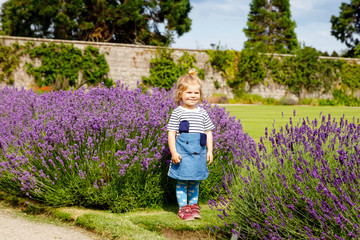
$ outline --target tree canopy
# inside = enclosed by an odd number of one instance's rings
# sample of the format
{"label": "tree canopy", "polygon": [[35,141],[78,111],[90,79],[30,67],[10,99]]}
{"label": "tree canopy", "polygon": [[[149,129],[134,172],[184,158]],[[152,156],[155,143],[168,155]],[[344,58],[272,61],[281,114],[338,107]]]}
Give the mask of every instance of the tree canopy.
{"label": "tree canopy", "polygon": [[0,17],[2,32],[7,35],[18,36],[63,39],[137,44],[160,45],[169,45],[175,36],[180,36],[189,31],[191,26],[191,20],[188,16],[191,9],[189,0],[70,0],[9,0],[2,5],[2,9]]}
{"label": "tree canopy", "polygon": [[345,43],[349,50],[348,55],[352,56],[359,47],[360,42],[358,37],[360,33],[360,0],[351,0],[351,3],[342,3],[340,7],[340,12],[339,16],[331,16],[331,22],[332,26],[331,33],[334,36],[343,43]]}
{"label": "tree canopy", "polygon": [[296,26],[295,22],[291,20],[291,13],[289,0],[252,0],[250,7],[250,11],[248,15],[247,27],[243,31],[248,39],[245,43],[245,48],[251,48],[263,52],[270,52],[287,53],[291,52],[299,47],[298,45],[297,37],[294,30]]}

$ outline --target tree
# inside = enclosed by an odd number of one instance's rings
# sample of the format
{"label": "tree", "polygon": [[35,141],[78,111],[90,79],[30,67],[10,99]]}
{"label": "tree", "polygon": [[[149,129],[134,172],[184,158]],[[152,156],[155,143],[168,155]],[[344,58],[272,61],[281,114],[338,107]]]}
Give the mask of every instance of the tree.
{"label": "tree", "polygon": [[0,17],[2,31],[7,35],[33,37],[106,42],[112,42],[136,44],[161,45],[168,45],[172,42],[175,35],[180,36],[189,31],[190,31],[191,21],[187,16],[191,9],[189,0],[71,0],[9,0],[2,5],[2,9]]}
{"label": "tree", "polygon": [[291,18],[290,5],[289,0],[252,0],[250,7],[250,11],[248,15],[247,27],[243,30],[248,39],[245,43],[245,48],[252,48],[262,52],[269,52],[288,53],[293,51],[299,47],[296,35],[294,31],[296,24]]}
{"label": "tree", "polygon": [[360,43],[359,39],[357,38],[360,33],[360,0],[351,0],[351,3],[347,4],[348,3],[342,3],[340,7],[340,14],[338,17],[333,15],[331,18],[331,22],[332,26],[331,30],[331,34],[343,43],[350,49],[346,56],[354,56],[354,53],[358,47]]}
{"label": "tree", "polygon": [[331,55],[331,57],[339,57],[339,54],[334,50]]}
{"label": "tree", "polygon": [[326,51],[321,53],[320,51],[321,55],[324,56],[330,56],[328,52]]}

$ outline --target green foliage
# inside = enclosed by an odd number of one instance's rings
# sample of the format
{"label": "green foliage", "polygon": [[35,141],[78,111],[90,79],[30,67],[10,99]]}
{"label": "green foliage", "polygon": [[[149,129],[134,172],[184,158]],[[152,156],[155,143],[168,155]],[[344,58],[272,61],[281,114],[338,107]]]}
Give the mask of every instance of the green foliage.
{"label": "green foliage", "polygon": [[218,89],[220,88],[220,83],[216,80],[215,79],[214,84],[215,88]]}
{"label": "green foliage", "polygon": [[319,50],[321,56],[329,56],[329,53],[326,51],[321,53]]}
{"label": "green foliage", "polygon": [[198,76],[200,79],[204,79],[204,70],[198,68],[193,64],[196,63],[196,59],[194,55],[192,55],[188,52],[185,51],[181,57],[179,58],[177,66],[182,74],[182,75],[187,73],[189,70],[193,68],[197,70]]}
{"label": "green foliage", "polygon": [[334,50],[331,55],[331,57],[339,57],[339,54]]}
{"label": "green foliage", "polygon": [[15,68],[17,68],[20,62],[20,57],[22,54],[22,50],[19,44],[15,43],[11,46],[6,46],[2,44],[0,44],[0,70],[1,68],[0,75],[0,81],[5,81],[5,83],[10,84],[14,83],[14,80],[12,76],[12,72],[13,72]]}
{"label": "green foliage", "polygon": [[296,56],[292,57],[284,57],[280,60],[275,60],[270,66],[272,72],[271,77],[274,81],[282,85],[288,86],[289,90],[290,90],[299,97],[302,98],[302,90],[313,91],[318,91],[329,92],[332,88],[335,82],[338,81],[340,72],[339,71],[344,62],[342,61],[323,60],[319,60],[319,53],[314,48],[308,47],[304,47],[295,51]]}
{"label": "green foliage", "polygon": [[241,51],[238,62],[237,66],[237,70],[236,77],[228,81],[230,87],[233,87],[235,92],[241,87],[245,86],[245,82],[249,83],[250,89],[255,85],[263,82],[267,75],[267,71],[265,63],[262,59],[267,58],[265,55],[260,55],[257,51],[250,49],[251,50],[244,49],[246,50]]}
{"label": "green foliage", "polygon": [[[109,41],[123,43],[155,45],[169,45],[172,41],[175,35],[180,36],[189,31],[190,31],[191,21],[188,16],[191,9],[189,0],[170,0],[149,1],[145,0],[129,1],[104,1],[106,0],[92,1],[79,0],[71,1],[30,1],[8,0],[2,6],[0,18],[2,30],[6,35],[17,36],[78,40],[105,42]],[[160,27],[165,27],[164,31],[159,30]]]}
{"label": "green foliage", "polygon": [[[222,72],[229,86],[233,88],[234,93],[238,99],[244,98],[246,92],[256,85],[262,83],[266,85],[265,79],[269,79],[274,82],[285,86],[302,100],[304,90],[311,92],[316,91],[326,93],[332,90],[339,80],[344,78],[345,83],[351,88],[355,90],[360,88],[360,83],[356,80],[360,79],[359,72],[356,65],[351,65],[341,60],[335,60],[319,59],[320,53],[314,48],[304,46],[295,51],[296,55],[292,56],[279,56],[260,53],[253,49],[245,49],[240,52],[231,51],[211,50],[206,51],[209,55],[212,67]],[[245,102],[251,102],[252,100],[245,100]],[[284,101],[285,104],[289,101]]]}
{"label": "green foliage", "polygon": [[337,104],[337,102],[335,100],[331,99],[319,99],[319,106],[336,106]]}
{"label": "green foliage", "polygon": [[334,99],[319,99],[319,106],[344,106],[359,107],[360,105],[360,99],[356,97],[355,97],[351,94],[346,93],[346,91],[338,89],[336,89],[332,92],[333,98]]}
{"label": "green foliage", "polygon": [[204,79],[204,70],[197,68],[194,64],[196,61],[196,57],[185,51],[182,56],[178,60],[176,64],[172,56],[173,51],[166,48],[158,50],[156,57],[150,61],[150,76],[148,77],[143,76],[143,83],[147,85],[155,87],[164,88],[167,90],[171,89],[181,75],[187,74],[188,70],[193,68],[197,70],[200,79]]}
{"label": "green foliage", "polygon": [[66,45],[64,44],[58,45],[52,42],[48,44],[42,42],[39,47],[28,47],[27,52],[32,59],[36,58],[41,59],[42,65],[38,67],[34,67],[34,63],[26,63],[27,68],[27,72],[35,77],[35,81],[39,86],[43,86],[56,85],[56,89],[66,89],[69,85],[73,86],[79,85],[77,84],[78,78],[78,74],[81,68],[82,56],[82,51],[79,49],[71,45]]}
{"label": "green foliage", "polygon": [[220,46],[219,44],[215,50],[208,50],[206,51],[209,56],[209,61],[212,67],[217,70],[223,72],[225,77],[233,76],[235,74],[231,71],[234,66],[237,56],[236,51],[230,50],[222,50],[221,51]]}
{"label": "green foliage", "polygon": [[298,103],[300,105],[304,105],[319,106],[320,104],[320,99],[316,98],[303,98],[305,99],[301,99]]}
{"label": "green foliage", "polygon": [[351,64],[347,63],[348,64],[343,64],[341,70],[341,80],[342,78],[341,84],[342,84],[346,87],[350,88],[351,89],[360,89],[360,65],[356,64],[358,63]]}
{"label": "green foliage", "polygon": [[91,46],[89,44],[84,50],[82,58],[81,69],[83,72],[83,80],[81,84],[80,85],[84,84],[85,83],[92,85],[96,85],[100,83],[100,82],[104,82],[105,86],[109,87],[113,84],[112,80],[106,77],[109,70],[109,67],[105,58],[105,54],[100,54],[99,49]]}
{"label": "green foliage", "polygon": [[334,106],[338,105],[353,106],[360,106],[360,99],[354,96],[355,92],[360,90],[360,66],[356,62],[350,63],[341,62],[338,66],[341,78],[341,81],[333,91],[332,90],[333,99],[329,100],[321,100],[319,105],[330,105]]}
{"label": "green foliage", "polygon": [[243,93],[241,94],[236,96],[234,100],[233,98],[231,101],[228,102],[232,103],[251,104],[256,104],[273,105],[278,105],[279,103],[280,102],[273,98],[264,98],[258,95],[254,94],[249,94]]}
{"label": "green foliage", "polygon": [[354,50],[354,55],[353,56],[357,58],[359,58],[360,56],[360,44],[356,45],[356,48]]}
{"label": "green foliage", "polygon": [[331,34],[343,43],[345,43],[349,49],[347,56],[354,56],[357,47],[360,43],[359,39],[357,37],[360,32],[360,0],[351,0],[351,3],[342,3],[340,7],[340,11],[339,16],[332,16],[331,19],[332,28],[331,29]]}
{"label": "green foliage", "polygon": [[[41,66],[35,67],[33,62],[26,62],[27,73],[34,76],[36,83],[39,87],[50,86],[56,90],[71,87],[79,88],[85,84],[92,85],[97,85],[102,82],[109,87],[113,84],[111,79],[107,78],[109,68],[104,55],[100,53],[98,48],[87,46],[84,51],[71,45],[60,44],[56,44],[52,42],[48,44],[42,42],[39,46],[35,46],[33,42],[29,42],[25,45],[13,44],[13,47],[0,44],[0,57],[1,61],[0,66],[1,71],[0,80],[10,84],[14,81],[11,75],[14,69],[19,66],[20,57],[28,54],[33,59],[41,59]],[[81,78],[78,77],[80,72],[82,73]]]}
{"label": "green foliage", "polygon": [[[223,77],[228,81],[234,78],[236,73],[234,70],[236,69],[235,65],[236,65],[238,57],[238,52],[237,52],[233,50],[222,50],[219,43],[219,45],[215,48],[217,49],[206,50],[207,55],[208,53],[209,58],[209,62],[214,69],[221,72]],[[220,89],[220,85],[217,80],[214,83],[216,89]]]}
{"label": "green foliage", "polygon": [[295,105],[297,103],[295,99],[283,96],[283,98],[282,96],[279,100],[279,105]]}
{"label": "green foliage", "polygon": [[333,92],[333,100],[335,104],[333,105],[337,105],[354,106],[360,106],[360,99],[353,96],[353,94],[348,94],[347,95],[346,90],[336,89]]}
{"label": "green foliage", "polygon": [[177,80],[180,75],[184,74],[177,65],[174,61],[171,55],[171,51],[165,49],[161,49],[158,53],[156,57],[150,61],[150,77],[148,78],[143,76],[143,83],[151,86],[163,88],[169,90]]}
{"label": "green foliage", "polygon": [[285,58],[279,61],[279,65],[275,65],[275,68],[272,69],[274,76],[273,80],[283,85],[287,85],[291,91],[299,95],[300,95],[302,89],[311,90],[319,90],[322,86],[321,80],[318,75],[320,66],[320,61],[318,60],[319,54],[314,48],[309,47],[305,47],[296,51],[296,56],[292,58]]}
{"label": "green foliage", "polygon": [[316,49],[309,47],[305,47],[300,49],[295,52],[296,56],[293,62],[296,65],[292,69],[295,79],[293,78],[289,85],[291,90],[298,94],[301,90],[301,88],[305,88],[307,90],[320,90],[321,85],[321,81],[317,75],[320,69],[319,58],[320,55]]}
{"label": "green foliage", "polygon": [[245,49],[255,49],[261,52],[267,52],[288,53],[298,48],[298,41],[294,30],[297,23],[291,20],[291,13],[289,0],[275,0],[271,1],[257,0],[252,0],[250,7],[250,11],[248,15],[247,27],[243,30],[248,39],[245,43]]}
{"label": "green foliage", "polygon": [[227,95],[225,94],[213,94],[212,96],[208,97],[207,97],[206,101],[213,104],[217,103],[224,104],[229,103],[229,99]]}

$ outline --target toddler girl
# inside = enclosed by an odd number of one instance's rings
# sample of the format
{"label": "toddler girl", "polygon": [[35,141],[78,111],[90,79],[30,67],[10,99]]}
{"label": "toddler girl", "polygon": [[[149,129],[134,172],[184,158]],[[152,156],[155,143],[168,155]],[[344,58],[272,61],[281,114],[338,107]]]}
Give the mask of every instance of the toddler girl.
{"label": "toddler girl", "polygon": [[168,132],[168,142],[172,157],[172,161],[168,173],[169,177],[177,179],[176,194],[179,207],[178,217],[184,220],[193,220],[196,218],[201,218],[198,204],[199,186],[200,180],[206,179],[209,174],[206,163],[211,164],[213,160],[213,153],[212,155],[213,145],[212,130],[214,126],[206,110],[198,106],[199,101],[202,96],[201,89],[201,81],[196,75],[196,70],[190,70],[188,74],[181,76],[178,80],[175,93],[176,101],[179,106],[173,111],[170,117],[167,128]]}

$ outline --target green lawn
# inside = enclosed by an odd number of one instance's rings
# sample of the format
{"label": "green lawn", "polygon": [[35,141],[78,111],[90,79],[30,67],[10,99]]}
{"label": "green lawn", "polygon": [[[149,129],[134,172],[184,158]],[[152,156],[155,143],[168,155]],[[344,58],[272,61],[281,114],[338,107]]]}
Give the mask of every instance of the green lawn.
{"label": "green lawn", "polygon": [[[281,126],[285,126],[285,124],[289,122],[289,118],[292,117],[294,123],[297,123],[299,120],[308,116],[310,121],[319,117],[320,114],[328,116],[330,113],[332,118],[340,119],[345,113],[345,118],[353,122],[353,115],[356,119],[360,118],[360,107],[343,107],[321,106],[295,106],[273,105],[223,105],[229,111],[231,116],[235,116],[240,119],[245,133],[246,131],[254,140],[258,141],[262,135],[263,137],[265,132],[265,127],[268,127],[269,133],[273,126],[277,129]],[[295,109],[296,115],[294,118],[293,113]]]}

